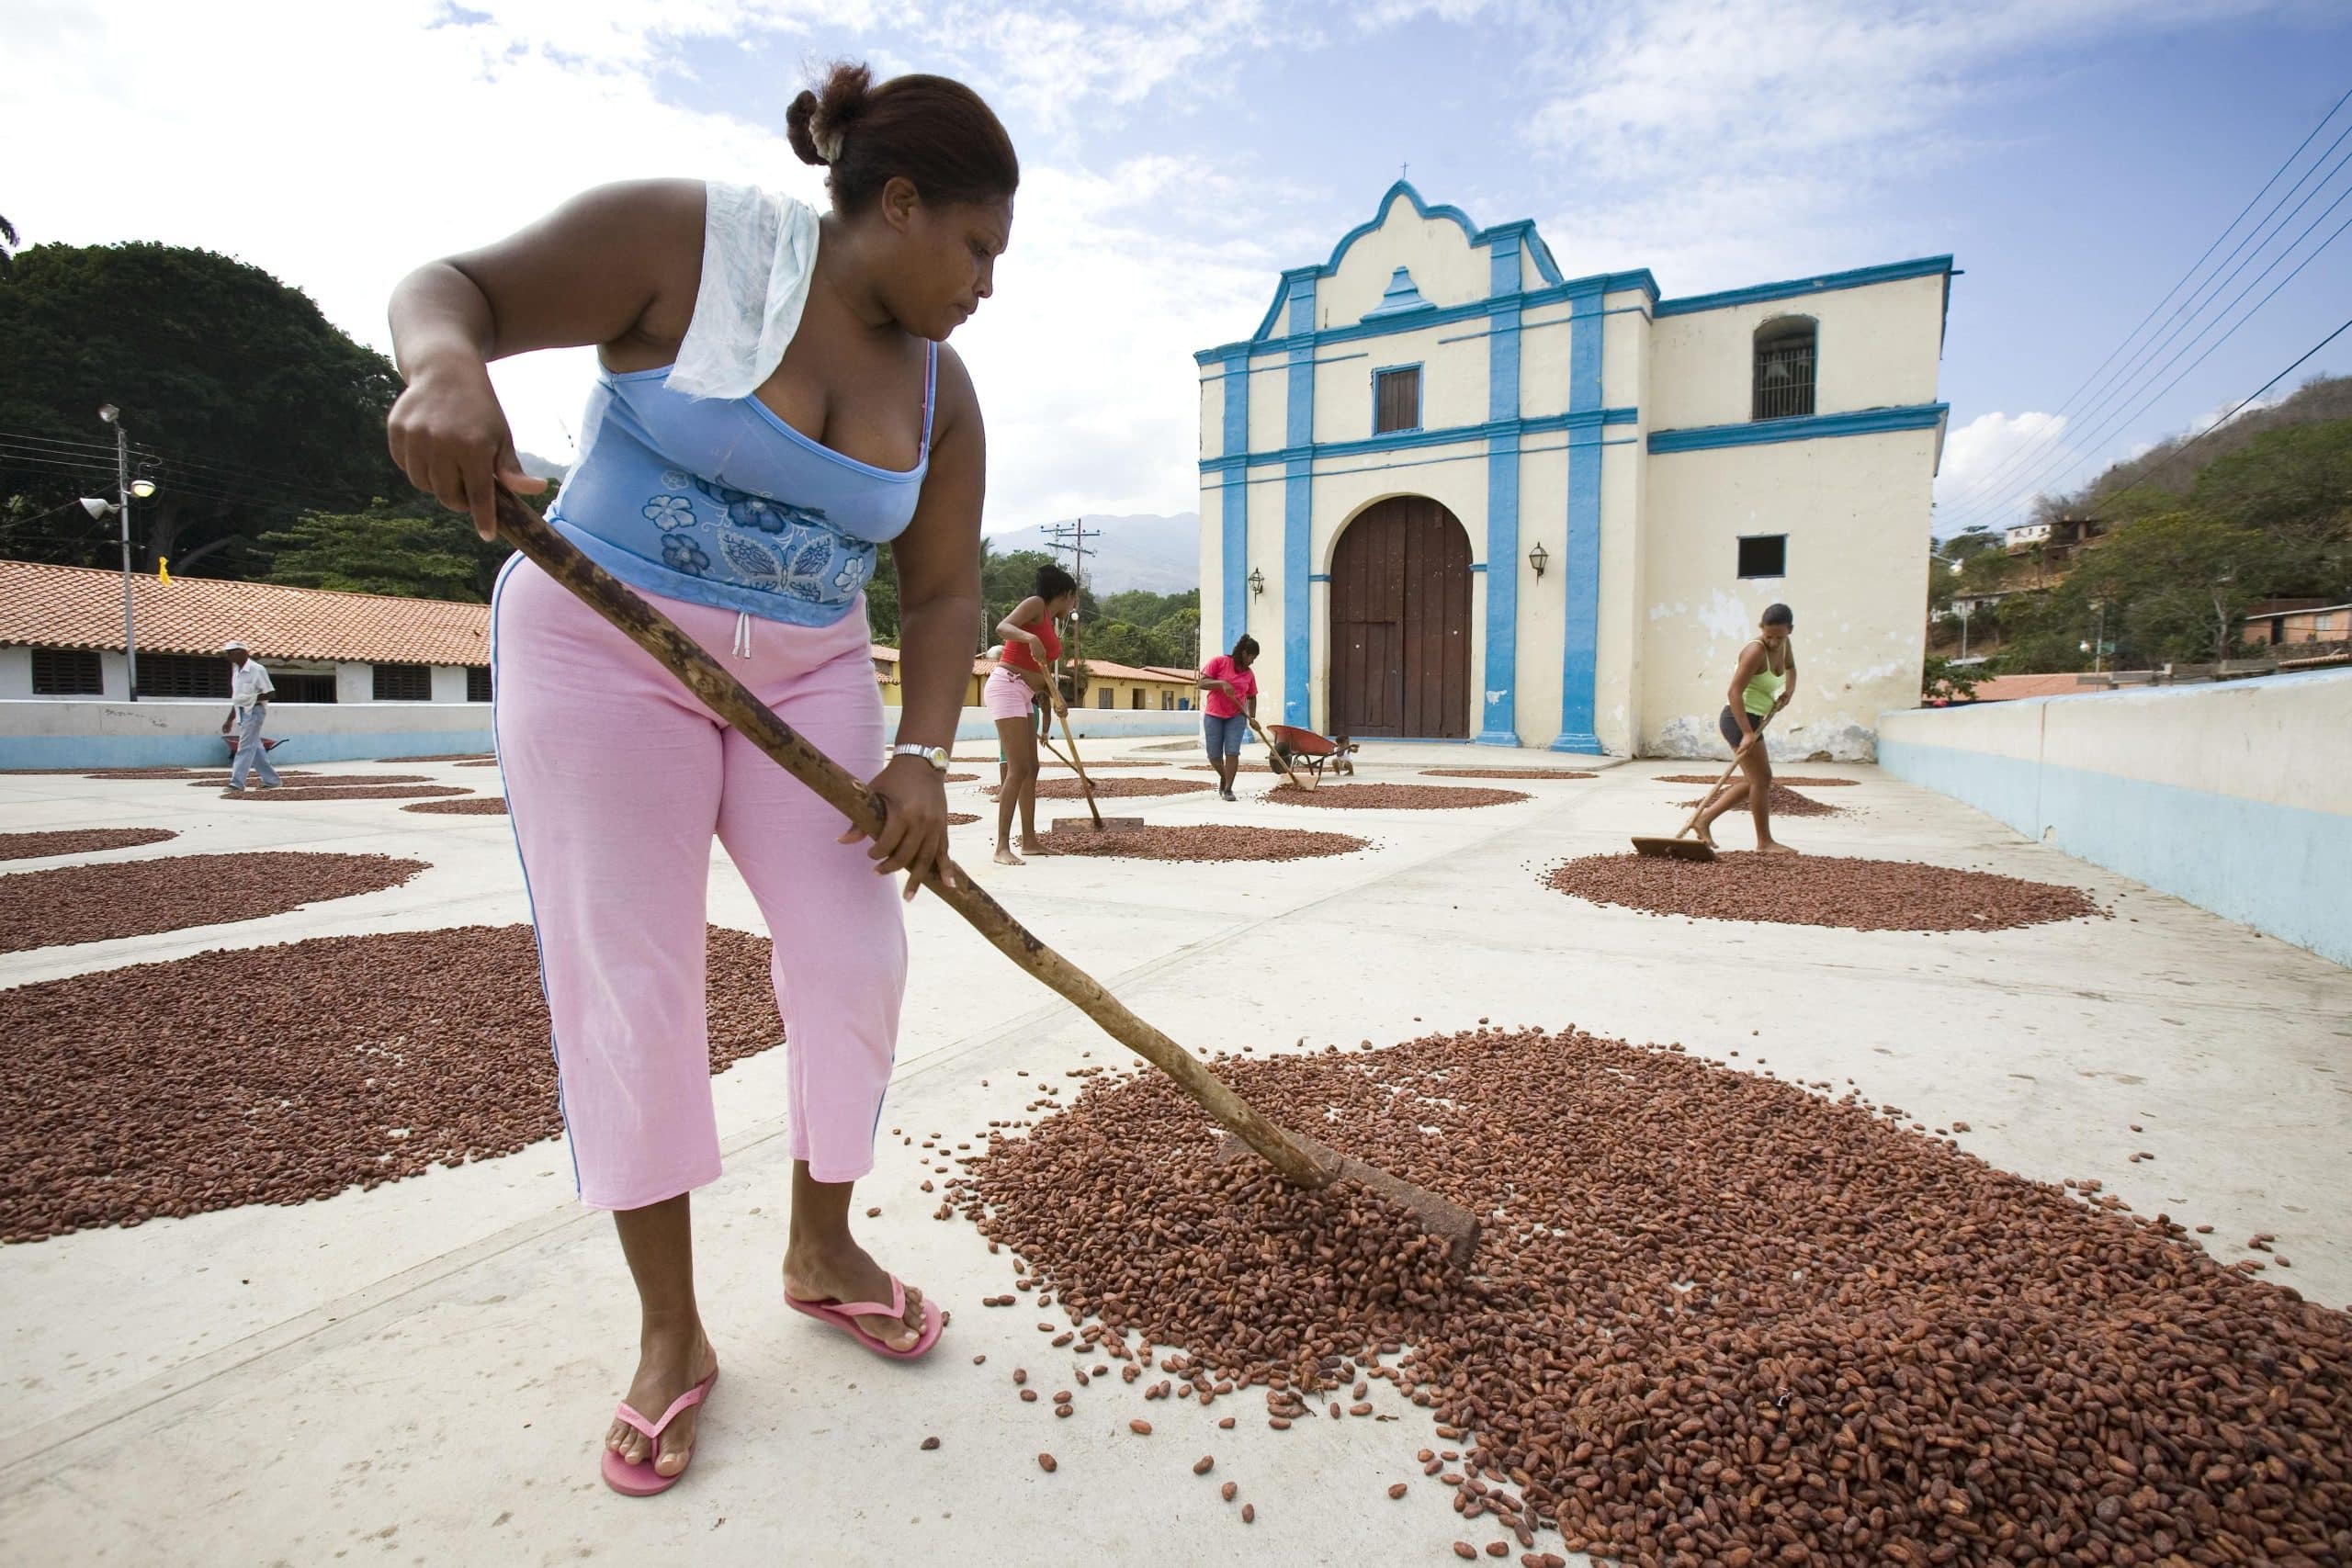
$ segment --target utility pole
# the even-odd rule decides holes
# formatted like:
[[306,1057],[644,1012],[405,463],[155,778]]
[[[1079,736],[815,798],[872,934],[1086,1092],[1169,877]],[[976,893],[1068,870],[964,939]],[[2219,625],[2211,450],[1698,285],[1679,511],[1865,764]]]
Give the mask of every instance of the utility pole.
[[[1040,530],[1056,552],[1067,549],[1071,556],[1071,573],[1079,593],[1082,598],[1085,558],[1096,552],[1084,542],[1090,537],[1100,538],[1102,531],[1089,529],[1081,517],[1069,522],[1046,525]],[[1079,642],[1080,619],[1078,608],[1074,604],[1071,617],[1073,645]],[[1068,651],[1070,658],[1080,657],[1074,646]]]
[[115,404],[105,404],[99,411],[100,418],[115,429],[118,462],[118,513],[120,528],[120,544],[126,646],[126,669],[129,700],[135,702],[139,696],[132,588],[130,519],[130,488],[128,460],[127,434]]
[[1088,528],[1081,517],[1069,522],[1047,525],[1041,531],[1056,552],[1067,549],[1071,554],[1071,570],[1082,594],[1084,574],[1084,558],[1097,552],[1085,543],[1089,537],[1099,539],[1102,531]]

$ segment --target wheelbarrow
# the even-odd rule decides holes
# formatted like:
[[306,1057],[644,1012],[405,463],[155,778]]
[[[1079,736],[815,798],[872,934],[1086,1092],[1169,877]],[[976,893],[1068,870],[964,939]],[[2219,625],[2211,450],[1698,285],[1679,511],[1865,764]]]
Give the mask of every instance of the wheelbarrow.
[[1286,725],[1273,725],[1264,733],[1275,755],[1272,760],[1273,771],[1287,773],[1303,767],[1318,784],[1327,764],[1335,774],[1352,773],[1353,768],[1348,757],[1356,748],[1346,737],[1327,738],[1316,732]]

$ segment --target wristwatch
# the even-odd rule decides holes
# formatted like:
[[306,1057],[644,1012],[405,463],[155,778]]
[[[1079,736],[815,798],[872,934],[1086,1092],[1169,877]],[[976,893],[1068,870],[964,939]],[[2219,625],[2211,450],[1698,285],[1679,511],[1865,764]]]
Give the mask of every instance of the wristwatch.
[[893,746],[890,753],[893,758],[903,756],[914,756],[927,761],[935,772],[944,773],[947,771],[950,760],[948,750],[943,747],[901,743]]

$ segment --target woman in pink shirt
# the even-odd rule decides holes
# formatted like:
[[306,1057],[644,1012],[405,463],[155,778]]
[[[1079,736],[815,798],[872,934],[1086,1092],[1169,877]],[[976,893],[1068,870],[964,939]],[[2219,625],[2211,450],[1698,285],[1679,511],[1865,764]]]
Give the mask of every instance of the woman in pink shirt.
[[1197,684],[1204,692],[1204,738],[1208,757],[1218,774],[1221,798],[1235,801],[1234,784],[1241,746],[1254,712],[1259,685],[1250,669],[1261,648],[1255,638],[1245,634],[1235,642],[1230,655],[1213,657],[1203,670]]

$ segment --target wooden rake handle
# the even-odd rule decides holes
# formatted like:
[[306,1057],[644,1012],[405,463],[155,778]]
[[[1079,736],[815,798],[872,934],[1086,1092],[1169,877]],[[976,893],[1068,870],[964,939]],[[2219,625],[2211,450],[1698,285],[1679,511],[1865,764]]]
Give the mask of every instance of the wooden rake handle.
[[1083,765],[1067,709],[1066,705],[1056,709],[1069,750],[1068,761],[1077,774],[1093,826],[1099,830],[1103,827],[1102,819],[1096,803],[1095,791]]
[[1271,738],[1249,710],[1244,706],[1243,714],[1252,732],[1268,750],[1272,762],[1282,771],[1287,782],[1295,787],[1310,790],[1315,786],[1311,784],[1303,784],[1298,774],[1293,770],[1283,750]]
[[[665,615],[602,569],[503,490],[498,499],[499,535],[616,627],[677,678],[709,709],[870,837],[880,832],[886,813],[883,799],[797,733]],[[1259,1113],[1183,1047],[1129,1010],[1100,984],[1039,940],[957,867],[952,886],[934,870],[922,885],[963,917],[997,949],[1080,1009],[1111,1036],[1167,1074],[1216,1121],[1240,1138],[1295,1186],[1319,1190],[1345,1174],[1346,1165],[1320,1162],[1282,1128]]]

